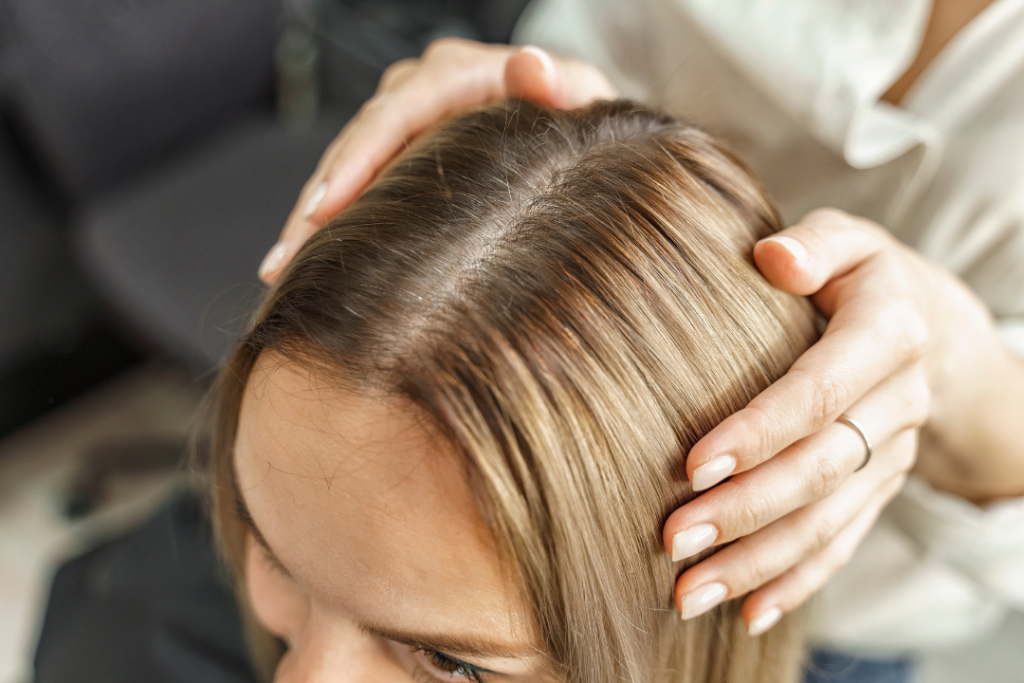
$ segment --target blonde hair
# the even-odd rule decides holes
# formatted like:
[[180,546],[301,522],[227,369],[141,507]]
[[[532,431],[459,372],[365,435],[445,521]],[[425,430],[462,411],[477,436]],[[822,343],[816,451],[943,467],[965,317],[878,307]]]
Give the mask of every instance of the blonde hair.
[[382,390],[416,404],[465,459],[481,514],[492,532],[510,577],[536,615],[537,632],[558,676],[581,683],[641,682],[746,683],[795,680],[802,654],[799,630],[789,618],[760,639],[747,637],[734,600],[686,623],[671,606],[672,585],[681,568],[663,550],[660,529],[669,512],[692,497],[683,466],[688,449],[704,434],[781,376],[816,336],[808,302],[771,289],[750,263],[753,243],[779,229],[777,214],[748,170],[710,135],[688,124],[625,101],[599,103],[570,113],[512,101],[451,120],[416,146],[350,208],[309,241],[285,272],[222,376],[214,453],[216,514],[225,550],[241,578],[244,535],[231,502],[232,452],[242,390],[259,354],[269,349],[335,374],[356,389]]

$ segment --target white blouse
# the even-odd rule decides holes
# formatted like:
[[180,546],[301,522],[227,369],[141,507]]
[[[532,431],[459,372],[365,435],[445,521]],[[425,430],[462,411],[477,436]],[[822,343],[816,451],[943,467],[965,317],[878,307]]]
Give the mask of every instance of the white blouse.
[[[879,99],[915,59],[931,11],[928,0],[535,0],[517,27],[517,40],[590,61],[607,74],[623,95],[690,118],[722,136],[747,161],[771,193],[788,224],[815,207],[832,206],[875,220],[922,254],[960,276],[990,306],[1009,345],[1024,356],[1024,0],[996,0],[953,39],[923,73],[897,108]],[[939,645],[973,637],[998,625],[1010,607],[1024,608],[1024,500],[1008,500],[982,508],[939,492],[913,477],[851,561],[817,598],[815,628],[819,639],[847,647],[898,648]]]

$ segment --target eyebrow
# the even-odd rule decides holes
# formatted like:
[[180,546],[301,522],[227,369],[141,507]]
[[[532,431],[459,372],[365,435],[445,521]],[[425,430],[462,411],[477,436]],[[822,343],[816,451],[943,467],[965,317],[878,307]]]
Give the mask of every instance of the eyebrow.
[[437,634],[410,633],[359,623],[359,628],[369,634],[387,639],[413,647],[417,647],[457,656],[488,658],[503,658],[518,659],[538,654],[534,648],[512,646],[506,643],[499,643],[484,639]]
[[[509,658],[516,659],[538,654],[535,648],[512,645],[479,638],[471,638],[442,634],[429,634],[408,632],[357,622],[357,626],[366,633],[410,646],[452,655],[485,658]],[[252,516],[239,487],[234,462],[230,468],[235,511],[240,520],[263,550],[268,561],[276,569],[293,580],[294,576],[281,561],[271,547]],[[486,669],[480,670],[490,673]]]

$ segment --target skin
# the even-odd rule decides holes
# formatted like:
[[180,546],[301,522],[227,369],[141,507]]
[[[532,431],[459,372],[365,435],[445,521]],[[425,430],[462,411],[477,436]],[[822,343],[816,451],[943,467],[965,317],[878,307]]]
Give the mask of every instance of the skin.
[[[677,606],[690,617],[686,596],[712,583],[724,584],[723,599],[747,594],[742,613],[755,634],[771,626],[780,614],[799,606],[844,564],[912,469],[937,488],[979,503],[1024,494],[1024,434],[1016,427],[1024,410],[1024,363],[1003,345],[987,309],[955,276],[921,259],[874,223],[831,209],[820,209],[779,234],[761,241],[754,250],[755,263],[772,286],[809,297],[830,321],[825,335],[775,384],[704,437],[687,455],[686,470],[696,489],[709,491],[670,516],[663,530],[666,550],[671,552],[675,535],[699,525],[710,525],[712,545],[740,540],[680,575],[676,588]],[[260,273],[270,284],[302,242],[332,216],[344,209],[409,141],[446,116],[513,95],[568,108],[615,95],[613,87],[591,66],[530,50],[447,39],[434,44],[420,59],[400,62],[386,72],[377,93],[328,150]],[[918,57],[883,98],[897,105],[937,55],[991,0],[936,0]],[[845,413],[863,424],[875,448],[870,464],[860,471],[866,448],[855,430],[834,421]],[[700,468],[723,456],[736,464],[711,476]]]
[[[305,369],[265,353],[250,378],[241,409],[234,461],[239,493],[250,518],[246,573],[248,594],[259,622],[290,646],[274,678],[279,683],[356,681],[476,681],[467,671],[451,671],[453,658],[502,674],[481,674],[481,681],[545,680],[545,660],[532,640],[533,626],[516,595],[507,588],[493,541],[473,503],[463,465],[452,449],[425,430],[412,411],[394,400],[342,390]],[[442,652],[442,657],[416,650],[417,645]]]
[[976,16],[991,4],[994,0],[935,0],[922,43],[914,61],[903,74],[881,98],[894,105],[899,105],[909,90],[948,43]]

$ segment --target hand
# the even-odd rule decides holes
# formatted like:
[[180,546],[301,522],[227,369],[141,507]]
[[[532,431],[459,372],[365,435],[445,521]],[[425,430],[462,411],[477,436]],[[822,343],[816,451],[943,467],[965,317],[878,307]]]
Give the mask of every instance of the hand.
[[[1012,366],[986,309],[959,281],[902,245],[877,225],[832,209],[811,212],[799,224],[756,244],[754,256],[757,266],[772,285],[796,294],[808,295],[830,322],[822,338],[796,361],[787,374],[697,442],[687,456],[687,474],[695,489],[707,491],[670,515],[663,529],[666,548],[679,560],[712,545],[732,544],[685,571],[676,581],[675,600],[685,619],[706,610],[723,600],[748,594],[741,611],[753,635],[761,633],[808,598],[849,559],[888,501],[896,495],[915,462],[919,430],[931,414],[949,415],[949,424],[928,425],[930,431],[946,429],[941,441],[954,444],[974,418],[963,396],[974,402],[1014,371],[1022,378],[1021,365]],[[1010,482],[1024,492],[1024,442],[1004,427],[1006,450],[995,449],[978,482],[987,481],[988,493]],[[966,449],[933,455],[928,468],[960,472],[979,455]],[[861,471],[867,448],[855,429],[834,421],[844,413],[863,425],[875,448],[869,463]]]
[[260,278],[271,284],[304,242],[330,219],[350,204],[409,142],[444,118],[513,96],[560,108],[576,108],[596,99],[616,97],[615,89],[597,68],[580,61],[557,58],[537,48],[488,45],[450,37],[431,43],[421,58],[400,61],[386,69],[375,94],[329,146],[311,179],[307,183],[281,234],[280,240],[270,251],[260,267]]

